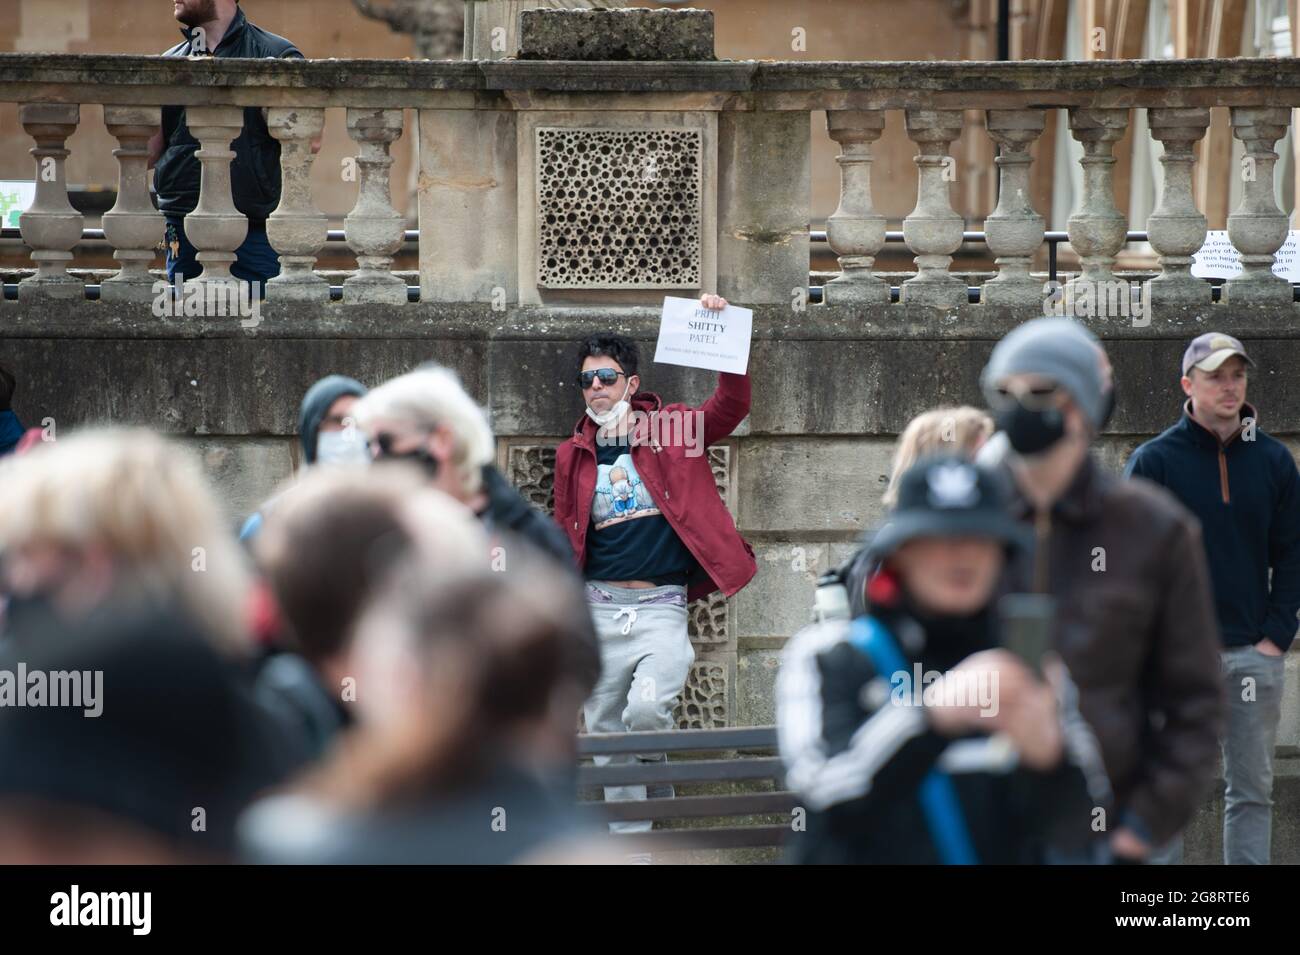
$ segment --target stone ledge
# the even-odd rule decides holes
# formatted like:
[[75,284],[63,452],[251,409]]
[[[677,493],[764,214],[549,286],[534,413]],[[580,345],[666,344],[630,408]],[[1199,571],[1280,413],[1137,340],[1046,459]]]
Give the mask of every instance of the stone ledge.
[[1085,62],[891,61],[731,61],[697,60],[618,62],[514,60],[486,61],[404,61],[365,59],[264,60],[240,59],[196,62],[187,59],[113,54],[52,54],[0,53],[0,98],[6,101],[111,103],[168,102],[180,105],[267,105],[273,102],[301,106],[445,106],[456,91],[483,93],[516,89],[622,92],[716,90],[772,95],[790,101],[778,108],[809,108],[807,96],[822,94],[821,106],[872,102],[872,108],[966,103],[972,108],[989,108],[1004,102],[1045,106],[1164,106],[1176,99],[1180,105],[1300,105],[1300,58],[1240,58],[1209,60],[1112,60]]
[[[330,304],[262,303],[260,324],[244,329],[236,318],[154,318],[149,305],[82,300],[63,302],[21,302],[0,300],[0,336],[7,338],[188,340],[195,339],[438,339],[492,341],[572,341],[596,325],[652,342],[657,334],[661,309],[649,306],[511,306],[500,312],[480,303]],[[799,313],[787,306],[755,306],[754,341],[860,342],[887,341],[994,342],[1020,324],[1041,314],[1036,308],[969,304],[947,309],[897,304],[885,306],[809,306]],[[1300,306],[1241,306],[1209,305],[1158,309],[1148,325],[1136,327],[1122,321],[1086,318],[1080,321],[1106,341],[1184,341],[1210,330],[1222,330],[1247,341],[1282,341],[1300,339]]]

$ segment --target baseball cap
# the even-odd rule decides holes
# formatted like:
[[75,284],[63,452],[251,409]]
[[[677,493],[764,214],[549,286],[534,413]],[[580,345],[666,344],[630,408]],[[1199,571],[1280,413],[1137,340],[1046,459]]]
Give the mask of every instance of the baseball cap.
[[1012,549],[1027,550],[1031,545],[1029,531],[1009,514],[1008,505],[1010,488],[1002,475],[955,455],[935,455],[921,459],[900,477],[897,504],[871,542],[869,549],[875,559],[884,559],[910,540],[921,537],[973,537],[992,538]]
[[1207,372],[1214,371],[1233,355],[1240,355],[1249,366],[1255,364],[1247,354],[1239,340],[1229,335],[1218,332],[1209,332],[1195,338],[1184,353],[1182,364],[1182,375],[1188,375],[1192,366]]

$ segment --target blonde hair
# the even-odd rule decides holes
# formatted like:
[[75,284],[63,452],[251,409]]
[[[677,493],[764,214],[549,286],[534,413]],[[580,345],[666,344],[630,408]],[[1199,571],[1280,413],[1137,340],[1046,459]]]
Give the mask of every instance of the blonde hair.
[[935,408],[912,419],[898,438],[888,486],[883,497],[884,504],[890,508],[896,503],[897,487],[900,478],[919,458],[931,453],[951,453],[972,457],[982,443],[994,432],[994,422],[986,412],[970,406]]
[[226,524],[199,464],[189,452],[146,429],[95,428],[36,447],[29,453],[0,463],[0,551],[35,545],[53,545],[79,551],[101,549],[113,565],[113,595],[122,599],[170,602],[187,611],[228,651],[248,646],[244,614],[248,577],[245,560]]
[[455,448],[452,463],[459,473],[466,493],[479,491],[481,480],[481,469],[495,459],[495,442],[486,413],[465,391],[456,373],[448,368],[429,363],[385,383],[361,398],[353,409],[352,416],[359,427],[368,432],[376,421],[382,419],[401,420],[430,431],[439,426],[446,427],[453,434]]

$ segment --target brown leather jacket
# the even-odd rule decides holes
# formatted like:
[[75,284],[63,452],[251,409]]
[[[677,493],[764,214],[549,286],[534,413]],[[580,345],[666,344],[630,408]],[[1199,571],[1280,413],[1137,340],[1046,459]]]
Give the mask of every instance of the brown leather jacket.
[[1080,692],[1080,710],[1097,735],[1116,803],[1106,829],[1113,831],[1132,815],[1157,847],[1183,829],[1207,793],[1215,772],[1223,708],[1217,625],[1198,522],[1170,493],[1143,479],[1122,480],[1104,471],[1090,455],[1052,512],[1036,513],[1023,497],[1014,501],[1013,512],[1036,530],[1036,551],[1012,576],[1023,588],[1049,591],[1057,600],[1055,643]]

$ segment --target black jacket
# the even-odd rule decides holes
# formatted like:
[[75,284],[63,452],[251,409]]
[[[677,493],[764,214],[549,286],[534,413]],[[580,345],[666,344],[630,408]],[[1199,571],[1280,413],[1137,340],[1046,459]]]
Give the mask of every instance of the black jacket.
[[1123,823],[1160,846],[1185,827],[1214,780],[1224,704],[1217,629],[1200,528],[1193,517],[1170,493],[1143,480],[1124,480],[1102,469],[1091,454],[1050,510],[1037,514],[1032,504],[1017,492],[1011,512],[1037,530],[1034,556],[1020,559],[1008,574],[1014,589],[1047,592],[1056,599],[1054,644],[1079,688],[1081,711],[1097,735]]
[[[1228,647],[1251,645],[1266,637],[1284,651],[1289,648],[1297,632],[1297,612],[1300,608],[1300,479],[1294,459],[1284,444],[1255,428],[1240,430],[1224,442],[1190,417],[1190,400],[1177,424],[1135,450],[1126,467],[1125,475],[1145,478],[1168,488],[1200,521],[1222,642]],[[1243,426],[1248,417],[1256,427],[1259,420],[1254,408],[1248,404],[1242,409]]]
[[[280,145],[270,134],[260,108],[245,108],[244,129],[232,145],[236,155],[231,164],[232,192],[236,208],[250,219],[250,227],[259,228],[279,204],[281,190]],[[199,146],[186,125],[184,107],[169,106],[162,109],[163,152],[155,167],[154,184],[160,210],[169,217],[181,217],[195,210],[200,192],[201,165],[195,154]],[[259,28],[247,20],[242,10],[237,10],[236,15],[212,55],[219,58],[303,58],[303,54],[288,40]],[[191,30],[181,30],[187,39],[165,52],[164,56],[185,57],[191,55],[194,36]]]
[[555,558],[568,570],[574,570],[574,556],[567,537],[555,522],[529,503],[505,478],[495,467],[488,465],[482,469],[482,487],[488,499],[488,505],[478,516],[491,529],[501,529],[526,540],[542,552]]
[[[1035,863],[1047,861],[1049,851],[1074,860],[1085,860],[1101,842],[1092,831],[1093,807],[1107,805],[1108,789],[1095,740],[1075,708],[1072,687],[1067,687],[1060,708],[1067,755],[1056,769],[1045,773],[997,766],[983,735],[957,742],[932,730],[918,706],[901,706],[905,684],[900,674],[879,675],[868,656],[848,641],[848,621],[834,620],[814,625],[797,634],[787,647],[776,686],[781,755],[788,769],[787,784],[800,795],[807,812],[806,831],[794,833],[788,843],[791,861],[806,863],[935,864],[941,861],[919,798],[921,784],[943,757],[974,756],[975,766],[949,774],[979,863]],[[988,613],[941,634],[903,613],[877,611],[910,665],[919,664],[922,672],[948,670],[971,653],[997,645]]]

